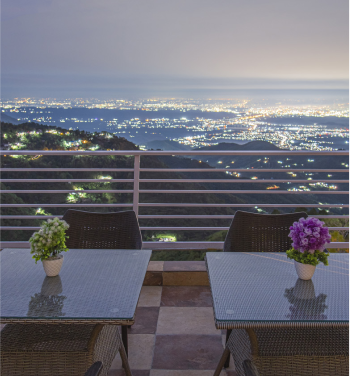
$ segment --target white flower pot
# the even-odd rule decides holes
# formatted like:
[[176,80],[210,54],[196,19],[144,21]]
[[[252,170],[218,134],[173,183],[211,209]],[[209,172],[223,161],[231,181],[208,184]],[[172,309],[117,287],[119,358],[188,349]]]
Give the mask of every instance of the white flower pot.
[[297,274],[300,279],[305,280],[310,280],[315,272],[316,266],[308,264],[304,264],[297,262],[294,259],[294,263]]
[[58,275],[62,266],[63,262],[63,255],[58,255],[58,256],[46,259],[47,260],[42,260],[42,262],[44,269],[45,272],[48,277],[54,277]]

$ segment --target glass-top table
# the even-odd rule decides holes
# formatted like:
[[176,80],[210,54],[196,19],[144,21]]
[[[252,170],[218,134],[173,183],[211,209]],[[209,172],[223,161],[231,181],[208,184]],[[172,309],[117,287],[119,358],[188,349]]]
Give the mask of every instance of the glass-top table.
[[329,325],[347,326],[349,322],[349,254],[329,254],[329,267],[319,263],[311,280],[305,281],[299,279],[295,270],[294,261],[287,259],[286,253],[271,253],[207,252],[206,261],[212,295],[216,327],[220,329],[227,329],[268,326],[270,324],[274,326]]
[[72,249],[64,253],[64,261],[59,276],[53,277],[46,277],[41,261],[35,264],[29,249],[5,249],[0,253],[1,261],[1,319],[2,323],[73,323],[92,323],[126,325],[132,325],[134,321],[136,308],[152,250]]

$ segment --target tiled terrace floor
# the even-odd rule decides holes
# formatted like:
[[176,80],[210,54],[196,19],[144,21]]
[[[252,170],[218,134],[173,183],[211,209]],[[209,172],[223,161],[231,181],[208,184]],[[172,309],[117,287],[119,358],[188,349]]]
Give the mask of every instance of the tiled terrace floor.
[[[143,286],[137,310],[135,323],[129,330],[129,361],[134,376],[212,376],[223,351],[223,344],[225,337],[225,332],[216,329],[214,323],[211,295],[209,287],[203,286]],[[113,362],[108,376],[124,376],[119,353]],[[223,370],[220,376],[236,376],[231,358],[230,367],[227,371]]]

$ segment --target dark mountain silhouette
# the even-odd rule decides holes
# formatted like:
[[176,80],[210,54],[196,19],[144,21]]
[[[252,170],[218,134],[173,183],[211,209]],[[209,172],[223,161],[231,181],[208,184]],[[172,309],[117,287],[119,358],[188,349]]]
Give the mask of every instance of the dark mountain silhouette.
[[181,144],[175,141],[165,140],[155,140],[153,141],[147,142],[146,145],[147,149],[151,149],[156,150],[160,149],[165,151],[178,150],[191,150],[191,147],[186,145]]
[[228,143],[220,143],[216,145],[208,146],[196,149],[195,150],[205,151],[206,150],[260,150],[281,150],[281,149],[274,145],[268,142],[264,141],[252,141],[244,144]]
[[0,113],[0,118],[1,122],[11,123],[12,124],[17,125],[21,123],[16,119],[8,115],[3,112]]

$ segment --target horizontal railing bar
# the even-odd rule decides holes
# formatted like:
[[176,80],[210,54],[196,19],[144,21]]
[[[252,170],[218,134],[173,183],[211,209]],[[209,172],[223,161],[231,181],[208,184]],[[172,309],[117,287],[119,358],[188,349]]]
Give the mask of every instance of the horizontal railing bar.
[[[224,242],[205,242],[195,241],[183,242],[179,241],[175,242],[160,242],[144,241],[142,249],[162,250],[166,249],[183,250],[193,249],[198,250],[222,250]],[[30,243],[27,241],[2,241],[0,244],[0,249],[7,248],[30,248]],[[345,242],[334,242],[327,245],[327,249],[341,248],[339,249],[349,248],[349,243]]]
[[[145,214],[141,214],[137,217],[140,219],[184,219],[182,218],[189,219],[232,219],[235,214],[227,215],[219,215],[221,214],[215,215],[188,215],[184,214],[180,215],[174,214],[175,215],[167,214],[162,215],[158,214],[152,215]],[[0,215],[0,219],[43,219],[62,218],[64,215]],[[350,215],[343,214],[345,215],[310,215],[309,217],[319,218],[324,219],[350,219]]]
[[11,231],[15,230],[30,231],[36,231],[40,229],[40,227],[34,226],[22,226],[24,227],[16,226],[1,226],[0,229],[2,231]]
[[0,204],[0,207],[37,207],[39,208],[50,207],[54,208],[59,207],[71,207],[69,208],[78,207],[131,207],[134,205],[131,203],[111,204],[110,203],[100,204],[86,204],[82,203],[76,204],[69,203],[65,204]]
[[344,230],[349,231],[349,227],[328,227],[329,231],[342,231]]
[[[158,242],[147,241],[143,243],[143,249],[162,250],[177,250],[181,251],[182,250],[204,250],[202,251],[209,250],[207,251],[214,250],[222,250],[223,248],[224,242],[201,242],[197,241],[181,242],[180,241],[174,242],[162,242],[158,241]],[[333,243],[327,244],[327,249],[331,249],[338,248],[342,249],[349,248],[349,243],[345,242],[335,242]]]
[[335,180],[319,179],[315,180],[299,179],[233,179],[183,179],[180,178],[176,179],[139,179],[140,183],[171,183],[175,182],[176,183],[264,183],[268,184],[275,183],[308,183],[306,184],[322,182],[333,183],[349,183],[349,180]]
[[76,179],[72,178],[70,179],[2,179],[1,181],[4,183],[14,182],[17,183],[35,183],[44,182],[51,183],[55,182],[60,183],[70,183],[74,182],[81,183],[85,182],[88,183],[94,183],[98,182],[107,183],[115,182],[126,183],[132,183],[135,181],[132,179]]
[[0,155],[61,155],[93,155],[97,156],[102,155],[121,155],[125,156],[144,155],[150,155],[154,156],[165,155],[199,156],[220,155],[220,156],[233,155],[287,155],[302,156],[306,155],[313,156],[336,155],[341,156],[345,156],[349,155],[349,151],[319,151],[297,150],[292,151],[288,150],[253,150],[245,151],[247,150],[236,151],[229,150],[221,151],[223,150],[200,151],[196,150],[186,151],[152,151],[130,150],[108,150],[90,151],[80,150],[76,151],[58,150],[42,151],[44,150],[0,150]]
[[74,190],[0,190],[1,195],[2,194],[10,193],[23,194],[36,194],[43,193],[41,194],[52,193],[60,194],[67,193],[91,193],[89,194],[96,193],[133,193],[133,190],[76,190],[72,189]]
[[[349,172],[349,169],[311,169],[307,168],[301,169],[285,169],[281,168],[267,169],[232,168],[140,168],[140,172],[250,172],[254,173],[263,172],[297,172],[307,172],[332,173]],[[34,171],[43,172],[74,172],[78,171],[91,172],[131,172],[135,171],[131,168],[1,168],[0,172],[36,172]]]
[[[241,193],[245,194],[250,193],[265,194],[291,194],[295,193],[300,194],[308,194],[339,195],[345,195],[350,194],[350,192],[344,191],[299,191],[271,190],[267,189],[267,190],[219,190],[210,190],[162,190],[142,189],[138,192],[143,193],[227,193],[236,194]],[[43,189],[39,190],[21,189],[1,189],[0,193],[16,193],[20,194],[33,193],[133,193],[134,191],[130,189],[89,189],[83,190],[67,189],[59,190],[49,189],[47,190]]]
[[307,168],[301,169],[294,169],[290,168],[286,169],[282,168],[276,169],[278,168],[270,169],[262,169],[256,168],[252,169],[246,168],[206,168],[140,168],[140,172],[250,172],[254,173],[263,172],[282,172],[280,173],[287,172],[317,172],[324,173],[349,172],[349,169],[343,168],[345,169],[311,169]]
[[[140,203],[139,206],[150,207],[154,206],[169,207],[201,207],[205,208],[210,207],[273,207],[314,207],[316,208],[321,207],[327,207],[348,208],[350,204],[207,204],[179,203]],[[127,206],[129,207],[133,205],[132,203],[112,204],[107,203],[105,204],[74,204],[70,203],[64,204],[35,204],[0,204],[0,207],[66,207],[110,207],[123,207]]]
[[170,206],[175,207],[289,207],[293,208],[298,207],[312,207],[316,208],[321,207],[340,207],[340,206],[344,208],[349,207],[349,204],[214,204],[192,203],[139,203],[139,206],[149,207],[154,206],[162,206],[166,207]]
[[319,218],[324,219],[349,219],[349,215],[312,215],[311,217]]
[[134,172],[133,168],[2,168],[1,167],[0,172],[36,172],[34,171],[42,172],[72,172],[76,171],[107,172]]
[[[139,215],[138,218],[141,219],[184,219],[182,218],[189,219],[232,219],[234,215],[188,215],[185,214],[181,215]],[[31,219],[43,219],[62,218],[64,215],[2,215],[1,218],[4,219],[24,219],[22,220]],[[341,219],[345,219],[349,218],[349,215],[311,215],[311,217],[320,218],[324,218],[335,219],[333,218]]]
[[31,219],[52,219],[57,217],[59,219],[63,217],[63,215],[24,215],[1,215],[1,219],[24,219],[22,220]]
[[[189,215],[183,214],[185,215],[139,215],[138,218],[141,219],[179,219],[183,218],[190,219],[232,219],[234,215],[235,214],[229,215]],[[337,216],[329,215],[310,215],[310,217],[325,218],[349,218],[349,216],[347,215],[335,215]]]
[[[142,183],[208,183],[259,183],[263,184],[282,183],[304,183],[308,184],[317,183],[349,183],[349,180],[331,180],[323,179],[319,180],[295,179],[228,179],[140,179],[139,182]],[[120,183],[129,182],[133,182],[133,179],[2,179],[2,182],[14,182],[18,183],[31,182],[48,182],[46,183],[55,182],[67,183],[76,182],[122,182]]]
[[159,194],[172,193],[179,193],[184,194],[197,193],[195,194],[201,193],[206,194],[210,193],[221,194],[316,194],[322,194],[349,195],[349,191],[297,191],[275,190],[154,190],[148,189],[150,190],[139,190],[139,193],[155,193]]
[[[139,230],[146,231],[170,231],[168,230],[175,231],[225,231],[229,230],[229,227],[178,227],[174,226],[170,227],[145,227],[141,226]],[[16,230],[29,231],[35,231],[40,229],[40,227],[34,226],[0,226],[0,230],[5,231],[12,231]],[[328,227],[329,231],[349,230],[349,227]]]

